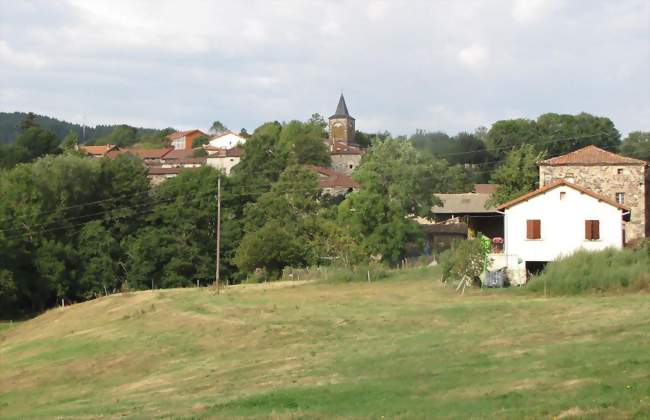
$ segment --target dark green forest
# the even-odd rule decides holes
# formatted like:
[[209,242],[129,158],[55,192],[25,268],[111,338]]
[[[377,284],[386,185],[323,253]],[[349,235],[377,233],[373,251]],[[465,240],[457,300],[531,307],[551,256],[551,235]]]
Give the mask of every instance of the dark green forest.
[[[330,161],[325,120],[317,116],[306,121],[268,122],[255,129],[245,145],[245,154],[229,178],[209,166],[185,172],[151,189],[144,163],[127,154],[114,159],[90,159],[70,147],[75,138],[68,133],[63,138],[27,116],[15,126],[18,133],[14,145],[2,147],[0,168],[0,317],[35,314],[62,301],[78,302],[116,291],[212,284],[215,274],[217,180],[222,179],[221,253],[221,278],[230,283],[278,277],[285,267],[305,267],[331,264],[359,268],[371,263],[371,257],[381,256],[382,264],[397,265],[405,255],[406,244],[422,244],[422,233],[412,216],[431,217],[431,207],[439,202],[434,193],[469,192],[477,180],[499,182],[495,203],[536,188],[536,160],[591,144],[648,160],[649,133],[633,132],[623,142],[610,119],[582,114],[573,116],[546,114],[535,120],[510,120],[495,122],[491,128],[449,136],[443,133],[419,131],[409,138],[363,134],[370,147],[353,175],[362,188],[342,198],[322,195],[315,175],[304,164],[328,165]],[[103,137],[122,135],[121,127],[116,127]]]

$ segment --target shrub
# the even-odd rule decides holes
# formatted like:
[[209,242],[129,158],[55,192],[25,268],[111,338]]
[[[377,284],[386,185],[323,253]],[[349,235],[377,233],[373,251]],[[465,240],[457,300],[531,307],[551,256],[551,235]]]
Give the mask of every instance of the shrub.
[[636,250],[625,249],[621,250],[612,248],[596,252],[592,252],[581,250],[571,255],[550,263],[541,274],[532,278],[524,289],[534,292],[543,292],[545,285],[548,293],[558,295],[576,295],[586,293],[597,293],[650,290],[650,242]]

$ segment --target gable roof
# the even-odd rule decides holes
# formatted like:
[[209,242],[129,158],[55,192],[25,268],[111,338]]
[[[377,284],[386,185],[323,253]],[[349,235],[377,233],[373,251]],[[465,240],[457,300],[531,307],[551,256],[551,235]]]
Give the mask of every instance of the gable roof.
[[470,214],[475,213],[495,213],[497,209],[493,206],[486,208],[485,205],[491,195],[486,193],[453,193],[451,194],[435,194],[442,202],[443,206],[435,206],[431,209],[433,213],[444,214],[462,214],[466,213]]
[[334,114],[328,118],[330,119],[337,118],[349,118],[354,120],[354,118],[349,114],[345,100],[343,94],[341,94],[336,110],[335,114]]
[[540,161],[539,165],[557,166],[566,165],[582,165],[586,166],[599,165],[649,165],[646,161],[623,156],[607,151],[593,145],[590,145],[574,151],[567,154]]
[[526,201],[530,199],[560,186],[566,186],[574,189],[582,193],[590,196],[597,200],[613,206],[624,211],[631,211],[628,207],[618,203],[613,200],[601,195],[581,186],[569,182],[565,180],[559,180],[548,184],[534,191],[528,193],[502,204],[497,207],[498,210],[504,210]]
[[318,180],[320,188],[359,188],[360,186],[358,182],[348,175],[330,168],[313,165],[307,165],[307,168],[315,172],[319,175]]
[[166,137],[170,140],[174,140],[196,132],[201,133],[199,134],[206,135],[202,131],[197,129],[192,129],[194,130],[178,131],[170,134]]
[[203,148],[209,152],[216,152],[208,154],[208,158],[215,158],[236,157],[242,157],[244,154],[244,148],[236,146],[231,148],[220,148],[208,145]]
[[126,152],[134,155],[142,159],[159,159],[165,156],[173,150],[172,148],[156,149],[148,149],[130,148],[128,149],[122,149]]
[[118,146],[109,144],[103,145],[79,145],[79,150],[94,156],[99,156],[103,155],[112,150],[114,150]]

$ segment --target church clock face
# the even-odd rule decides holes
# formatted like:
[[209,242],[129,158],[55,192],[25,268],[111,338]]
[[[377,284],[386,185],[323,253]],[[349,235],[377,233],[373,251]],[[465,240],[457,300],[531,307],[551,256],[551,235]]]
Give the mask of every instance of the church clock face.
[[343,139],[345,135],[345,130],[344,125],[342,122],[338,121],[332,124],[332,132],[331,134],[333,139]]

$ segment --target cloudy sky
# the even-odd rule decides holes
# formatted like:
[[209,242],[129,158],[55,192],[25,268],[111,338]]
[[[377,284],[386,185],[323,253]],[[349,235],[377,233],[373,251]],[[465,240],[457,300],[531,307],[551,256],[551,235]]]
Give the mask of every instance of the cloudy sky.
[[75,122],[100,123],[127,123],[139,126],[207,129],[216,118],[232,129],[253,128],[268,120],[306,119],[315,111],[327,116],[333,112],[342,89],[352,115],[357,118],[357,128],[369,132],[386,129],[396,134],[409,134],[418,128],[456,133],[507,118],[534,118],[544,112],[573,113],[586,112],[610,117],[623,133],[639,129],[650,130],[650,1],[644,0],[537,0],[321,1],[317,0],[255,1],[64,0],[40,1],[0,0],[0,111],[34,111]]

